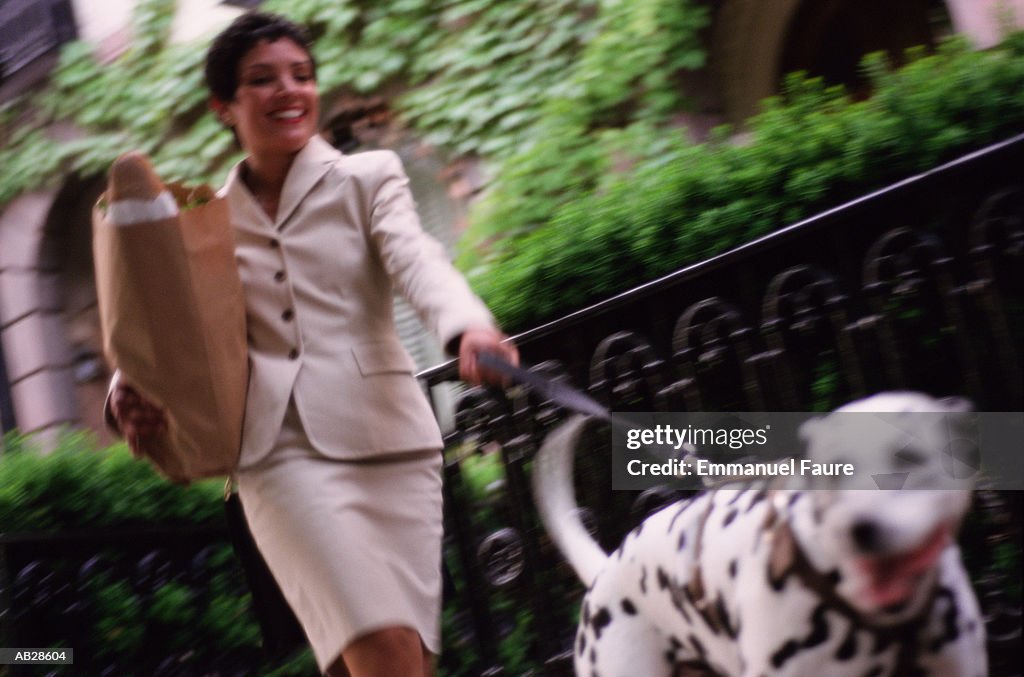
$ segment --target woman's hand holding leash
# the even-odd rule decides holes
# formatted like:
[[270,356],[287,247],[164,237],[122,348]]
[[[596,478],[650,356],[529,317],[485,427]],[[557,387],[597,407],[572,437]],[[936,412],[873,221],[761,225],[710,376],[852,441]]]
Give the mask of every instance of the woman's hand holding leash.
[[488,353],[497,355],[507,362],[517,366],[519,362],[518,349],[503,333],[492,327],[468,327],[462,334],[459,350],[459,373],[461,379],[475,385],[483,384],[508,385],[508,379],[506,375],[482,363],[479,358],[483,354]]
[[[565,383],[547,378],[521,366],[517,363],[512,363],[493,353],[485,352],[478,356],[478,362],[491,371],[503,375],[505,381],[525,385],[530,387],[559,406],[571,411],[605,420],[612,420],[612,416],[606,408],[589,396]],[[614,420],[621,423],[623,419],[617,415]]]

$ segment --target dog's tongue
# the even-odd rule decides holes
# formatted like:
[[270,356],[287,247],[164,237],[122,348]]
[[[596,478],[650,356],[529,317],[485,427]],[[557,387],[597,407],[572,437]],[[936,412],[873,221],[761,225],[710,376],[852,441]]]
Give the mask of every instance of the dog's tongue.
[[884,607],[904,602],[911,596],[922,574],[932,566],[948,542],[950,535],[948,527],[940,526],[916,549],[897,556],[870,558],[866,558],[860,561],[861,568],[870,580],[867,589],[868,600],[873,606]]

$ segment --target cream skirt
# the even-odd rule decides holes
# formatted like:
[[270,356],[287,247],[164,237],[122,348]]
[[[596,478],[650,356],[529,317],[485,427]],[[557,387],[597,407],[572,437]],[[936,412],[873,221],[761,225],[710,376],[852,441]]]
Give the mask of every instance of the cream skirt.
[[404,626],[416,629],[426,647],[435,654],[440,652],[441,543],[442,531],[441,451],[434,450],[352,462],[327,458],[314,451],[304,432],[294,405],[290,407],[274,449],[263,461],[236,473],[245,514],[257,545],[305,631],[321,671],[325,671],[354,639],[386,626]]

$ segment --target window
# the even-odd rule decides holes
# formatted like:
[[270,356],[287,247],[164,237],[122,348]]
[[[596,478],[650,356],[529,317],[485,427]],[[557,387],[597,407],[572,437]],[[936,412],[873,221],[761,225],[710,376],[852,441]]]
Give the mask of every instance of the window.
[[70,0],[1,0],[0,5],[0,85],[44,55],[51,52],[64,43],[77,38],[77,32]]

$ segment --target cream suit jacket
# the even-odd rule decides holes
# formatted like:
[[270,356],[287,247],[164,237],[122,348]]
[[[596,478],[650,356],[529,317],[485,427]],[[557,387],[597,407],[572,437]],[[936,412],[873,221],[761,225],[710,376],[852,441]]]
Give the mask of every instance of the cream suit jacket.
[[446,345],[470,325],[492,325],[491,314],[450,264],[442,245],[422,230],[399,157],[390,150],[343,155],[317,135],[299,152],[285,180],[275,221],[262,210],[241,179],[239,165],[232,170],[221,193],[227,196],[236,237],[236,255],[246,298],[250,375],[242,442],[241,467],[251,465],[270,453],[292,396],[308,436],[318,451],[330,457],[349,459],[442,446],[436,420],[414,373],[414,363],[397,339],[393,317],[393,291],[396,287],[410,302],[425,324]]

